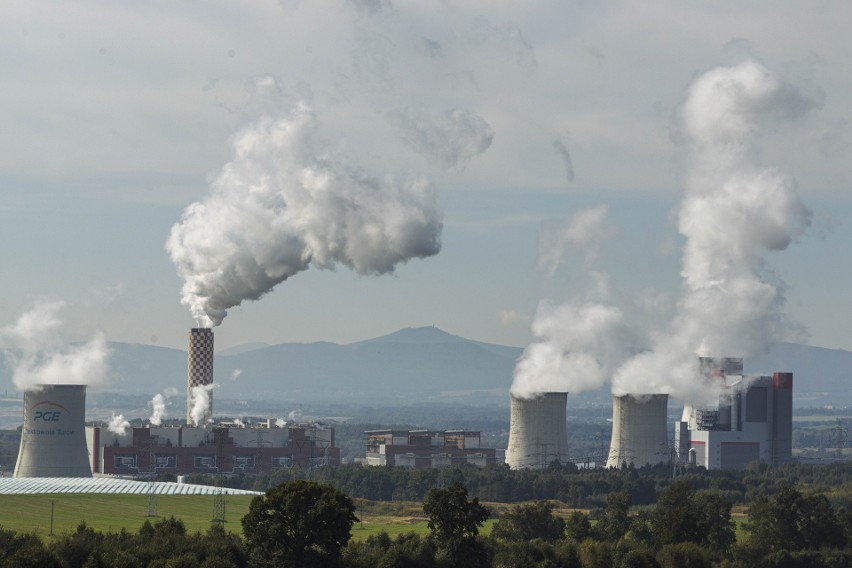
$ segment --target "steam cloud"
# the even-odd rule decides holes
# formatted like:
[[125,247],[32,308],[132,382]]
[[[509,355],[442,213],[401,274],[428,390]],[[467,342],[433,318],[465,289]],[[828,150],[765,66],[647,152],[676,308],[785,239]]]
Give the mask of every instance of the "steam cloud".
[[164,417],[166,416],[166,399],[163,394],[157,393],[149,403],[152,408],[152,413],[149,419],[150,424],[154,426],[160,426]]
[[696,392],[697,356],[754,356],[763,352],[774,342],[789,337],[790,325],[784,315],[784,286],[777,277],[769,278],[766,268],[766,253],[785,250],[810,225],[811,213],[799,199],[794,178],[778,169],[759,165],[759,131],[764,124],[792,120],[818,106],[761,64],[750,59],[736,66],[714,68],[697,79],[690,88],[681,113],[683,129],[691,154],[685,196],[678,215],[678,228],[686,239],[682,260],[683,289],[677,312],[668,332],[654,337],[653,349],[627,362],[614,376],[613,392],[667,392],[688,401],[712,398],[709,393]]
[[[649,333],[651,349],[632,356],[628,346],[636,340],[619,309],[599,303],[573,304],[556,307],[544,301],[539,308],[531,330],[541,340],[530,345],[517,365],[512,393],[522,396],[548,390],[579,391],[600,385],[612,374],[612,390],[615,395],[667,393],[689,403],[711,402],[715,395],[698,378],[698,356],[754,356],[763,352],[774,342],[789,337],[792,326],[784,316],[784,283],[765,266],[767,253],[785,250],[810,225],[811,213],[798,198],[795,181],[787,173],[758,163],[761,126],[795,119],[818,105],[759,63],[750,60],[735,66],[711,69],[692,84],[680,113],[683,135],[689,151],[685,194],[678,213],[678,229],[685,239],[682,261],[682,291],[675,315],[665,328]],[[571,231],[583,225],[575,221],[561,229],[556,225],[544,228],[540,242],[539,266],[552,273],[559,264],[564,246],[586,244]],[[594,235],[592,230],[577,231],[578,236]],[[600,221],[591,223],[590,227],[601,227]]]
[[312,265],[331,270],[338,262],[363,275],[378,275],[393,272],[397,264],[413,258],[427,257],[439,253],[442,218],[434,188],[423,179],[396,180],[391,175],[375,176],[366,173],[319,139],[316,117],[306,105],[298,105],[285,117],[264,116],[238,133],[233,140],[235,156],[212,181],[212,194],[186,208],[179,223],[172,228],[166,247],[183,280],[182,300],[202,327],[219,326],[229,309],[247,300],[257,300],[285,280]]
[[215,385],[202,385],[200,386],[193,386],[190,390],[190,418],[194,426],[202,426],[205,416],[209,410],[211,405],[211,400],[210,393]]
[[45,301],[35,305],[19,317],[15,324],[0,329],[0,334],[7,357],[13,366],[13,381],[17,388],[23,390],[34,388],[37,384],[78,384],[95,385],[103,382],[107,379],[109,351],[105,337],[101,331],[95,332],[91,340],[81,345],[69,345],[62,340],[60,333],[62,322],[59,318],[59,312],[65,305],[61,301]]
[[127,432],[128,428],[130,428],[130,423],[126,420],[122,414],[115,415],[113,412],[110,420],[108,424],[108,430],[111,432],[120,436],[125,436]]

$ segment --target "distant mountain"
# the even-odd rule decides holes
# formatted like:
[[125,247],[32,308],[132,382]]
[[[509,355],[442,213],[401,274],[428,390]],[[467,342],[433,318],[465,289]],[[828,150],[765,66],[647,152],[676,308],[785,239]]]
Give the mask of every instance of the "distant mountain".
[[269,343],[259,342],[253,342],[235,346],[218,351],[217,350],[217,355],[222,356],[228,356],[237,355],[264,348],[269,347]]
[[[328,402],[333,401],[362,404],[441,402],[506,405],[515,362],[522,353],[522,348],[472,341],[433,327],[403,329],[388,335],[344,345],[326,342],[281,344],[277,345],[249,344],[218,352],[215,364],[216,398],[252,401]],[[746,372],[766,374],[776,371],[793,371],[796,405],[851,404],[852,397],[852,352],[781,342],[764,357],[746,361]],[[106,390],[148,397],[175,388],[182,398],[186,389],[186,351],[149,345],[110,343],[113,380]],[[0,371],[0,393],[16,391],[11,382],[11,369],[5,364]],[[607,392],[588,394],[588,400],[607,401]]]

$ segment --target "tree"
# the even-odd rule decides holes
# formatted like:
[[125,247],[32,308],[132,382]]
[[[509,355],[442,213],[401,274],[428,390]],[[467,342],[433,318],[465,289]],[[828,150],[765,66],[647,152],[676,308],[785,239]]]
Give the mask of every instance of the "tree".
[[247,550],[254,565],[302,568],[333,566],[339,562],[341,550],[350,539],[352,526],[356,521],[354,504],[346,495],[331,486],[303,480],[293,480],[268,490],[265,495],[256,497],[252,501],[248,512],[241,521]]
[[424,512],[428,517],[428,526],[438,551],[438,557],[443,557],[450,565],[470,567],[487,565],[486,550],[476,539],[479,527],[490,517],[490,510],[479,503],[479,499],[468,500],[468,490],[459,483],[454,483],[446,489],[431,489],[423,505]]
[[511,541],[528,541],[537,538],[552,542],[561,539],[564,534],[565,522],[560,518],[553,515],[554,504],[544,501],[538,501],[533,503],[517,506],[500,518],[493,526],[491,535],[496,538]]
[[477,536],[479,527],[490,517],[490,510],[479,503],[479,499],[468,500],[468,493],[466,488],[459,483],[455,483],[445,489],[431,489],[423,505],[424,512],[428,517],[428,527],[439,541],[444,542],[456,541],[464,538]]
[[630,493],[623,491],[622,492],[610,493],[607,497],[607,508],[604,515],[599,521],[595,528],[598,535],[601,540],[612,542],[617,542],[628,530],[630,526],[629,510],[632,503],[632,499]]
[[573,511],[565,521],[565,536],[576,543],[580,543],[584,540],[592,535],[592,527],[590,522],[588,516],[580,511]]

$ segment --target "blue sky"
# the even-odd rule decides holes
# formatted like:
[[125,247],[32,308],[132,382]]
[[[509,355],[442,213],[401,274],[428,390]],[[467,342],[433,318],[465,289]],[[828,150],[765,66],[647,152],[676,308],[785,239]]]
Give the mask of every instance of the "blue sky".
[[[848,64],[850,7],[849,2],[656,3],[626,2],[394,2],[375,0],[244,2],[53,3],[50,10],[15,1],[0,6],[0,261],[0,325],[11,324],[26,306],[45,297],[64,300],[67,339],[84,339],[100,328],[110,340],[184,347],[186,331],[195,322],[180,301],[181,280],[164,246],[185,207],[208,196],[211,181],[233,157],[232,136],[271,109],[246,87],[259,77],[275,77],[280,106],[305,101],[315,110],[320,135],[372,175],[423,176],[436,188],[443,213],[442,250],[437,255],[400,264],[393,275],[361,276],[340,265],[334,271],[309,268],[277,286],[261,300],[233,308],[216,334],[219,348],[252,341],[354,341],[410,326],[433,325],[473,339],[522,346],[531,341],[530,323],[541,298],[567,302],[584,295],[591,271],[606,272],[615,298],[656,298],[660,310],[644,317],[668,318],[680,287],[680,238],[674,216],[682,197],[685,162],[675,119],[691,82],[708,69],[753,57],[819,103],[819,108],[791,123],[769,125],[760,136],[760,160],[794,175],[802,201],[814,212],[811,227],[787,250],[767,255],[767,268],[786,283],[787,311],[814,345],[852,349],[852,325],[843,314],[852,301],[848,255],[852,242],[849,164],[852,72]],[[607,204],[612,231],[591,260],[581,251],[567,251],[553,275],[535,269],[541,223]],[[428,140],[414,143],[400,134],[399,116],[432,117],[459,108],[484,120],[493,135],[490,145],[451,156]],[[558,140],[569,155],[573,177],[554,145]]]

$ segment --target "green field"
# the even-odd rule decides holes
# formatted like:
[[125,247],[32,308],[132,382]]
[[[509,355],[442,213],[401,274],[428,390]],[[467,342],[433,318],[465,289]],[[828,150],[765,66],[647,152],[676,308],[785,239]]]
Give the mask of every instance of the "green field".
[[[134,533],[146,521],[147,495],[87,494],[57,494],[53,495],[0,495],[0,526],[20,532],[34,532],[40,536],[49,535],[51,522],[51,500],[54,514],[53,527],[54,533],[72,530],[82,521],[96,530],[107,532],[116,532],[124,528]],[[213,517],[213,496],[159,495],[157,499],[157,513],[159,518],[173,516],[183,520],[190,532],[207,530]],[[225,496],[225,506],[226,530],[240,531],[240,518],[247,512],[252,496],[248,495]]]
[[[147,518],[147,495],[92,494],[58,494],[53,495],[0,495],[0,527],[18,532],[33,532],[40,536],[49,536],[51,524],[51,500],[53,504],[53,533],[59,534],[65,531],[73,531],[83,520],[90,527],[103,532],[118,532],[123,528],[135,533]],[[384,530],[392,536],[411,531],[426,535],[428,528],[419,503],[382,503],[359,501],[356,516],[364,522],[357,522],[352,531],[353,539],[360,540]],[[173,516],[182,520],[190,532],[207,531],[213,517],[214,505],[213,496],[159,495],[156,502],[157,518],[151,518],[151,523],[161,518]],[[226,531],[241,532],[240,520],[247,512],[252,495],[225,496]],[[482,532],[487,535],[494,520],[487,522]]]

